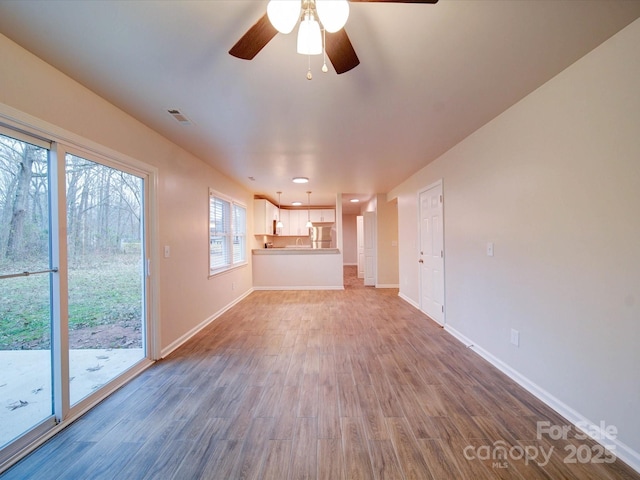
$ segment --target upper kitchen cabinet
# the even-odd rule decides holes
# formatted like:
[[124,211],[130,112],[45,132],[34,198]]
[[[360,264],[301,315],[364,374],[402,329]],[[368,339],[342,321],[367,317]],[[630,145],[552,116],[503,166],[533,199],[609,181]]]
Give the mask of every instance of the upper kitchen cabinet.
[[289,210],[289,235],[296,236],[309,236],[309,230],[306,226],[308,219],[308,210]]
[[288,209],[280,209],[280,219],[284,226],[278,230],[278,235],[285,236],[309,236],[309,230],[306,226],[308,215],[306,210]]
[[266,199],[254,199],[254,235],[274,235],[274,220],[278,220],[278,208]]
[[286,236],[290,235],[290,218],[289,211],[284,209],[278,210],[276,206],[276,219],[282,223],[282,227],[276,230],[277,235]]
[[312,209],[310,212],[310,218],[312,223],[335,223],[335,209]]

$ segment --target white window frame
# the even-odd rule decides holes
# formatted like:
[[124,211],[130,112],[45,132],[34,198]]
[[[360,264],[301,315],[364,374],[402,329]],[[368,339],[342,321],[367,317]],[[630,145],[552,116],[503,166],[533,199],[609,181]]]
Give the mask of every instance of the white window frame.
[[[209,266],[209,273],[210,277],[247,264],[247,208],[244,204],[214,190],[209,188]],[[212,221],[214,201],[223,206],[223,225],[216,224]],[[214,256],[213,245],[220,242],[222,238],[221,250],[218,257],[222,257],[220,262],[212,263]],[[241,209],[244,213],[244,222],[238,226],[236,221],[237,209]]]

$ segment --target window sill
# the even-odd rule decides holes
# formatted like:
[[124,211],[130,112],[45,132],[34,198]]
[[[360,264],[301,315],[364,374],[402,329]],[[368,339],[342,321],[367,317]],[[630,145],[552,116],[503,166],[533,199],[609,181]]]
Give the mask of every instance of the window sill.
[[209,273],[208,278],[210,279],[240,268],[248,266],[248,262],[245,261],[245,262],[237,264],[232,266],[219,269]]

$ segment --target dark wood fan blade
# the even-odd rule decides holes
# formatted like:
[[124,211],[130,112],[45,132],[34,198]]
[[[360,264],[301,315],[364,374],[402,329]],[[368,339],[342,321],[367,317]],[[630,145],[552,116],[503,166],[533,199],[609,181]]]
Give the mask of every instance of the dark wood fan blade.
[[326,32],[325,45],[326,52],[337,74],[342,74],[356,67],[360,62],[352,45],[344,29],[342,29],[337,32],[333,33]]
[[238,58],[249,60],[253,59],[262,49],[278,32],[272,25],[268,18],[266,12],[240,39],[229,51],[229,54]]
[[381,2],[392,3],[405,3],[428,4],[434,4],[438,2],[438,0],[351,0],[349,1],[353,3],[358,2],[362,2],[362,3],[366,2],[370,3],[374,2],[378,2],[383,3]]

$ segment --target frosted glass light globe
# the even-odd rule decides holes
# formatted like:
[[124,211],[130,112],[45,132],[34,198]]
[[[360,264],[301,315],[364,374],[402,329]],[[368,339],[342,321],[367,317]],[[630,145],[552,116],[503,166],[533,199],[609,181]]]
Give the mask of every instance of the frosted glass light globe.
[[267,14],[271,23],[280,33],[287,34],[292,31],[300,18],[301,4],[301,0],[270,0],[267,6]]
[[336,32],[345,26],[349,15],[349,4],[347,0],[316,0],[316,8],[320,21],[326,30],[328,32],[332,33]]

